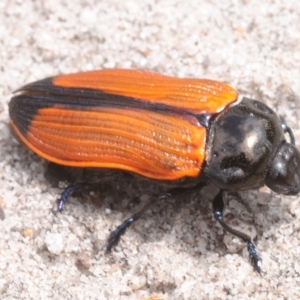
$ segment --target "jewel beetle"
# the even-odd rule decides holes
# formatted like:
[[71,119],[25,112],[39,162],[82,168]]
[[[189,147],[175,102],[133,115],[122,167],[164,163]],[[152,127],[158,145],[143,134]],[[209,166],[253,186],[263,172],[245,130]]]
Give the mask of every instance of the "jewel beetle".
[[[24,144],[40,156],[52,162],[66,166],[121,170],[159,181],[179,181],[183,179],[190,180],[194,186],[186,188],[177,186],[162,194],[156,196],[139,211],[122,223],[109,237],[107,251],[111,250],[129,226],[138,219],[152,204],[186,192],[186,189],[200,189],[204,184],[213,183],[219,190],[213,201],[213,213],[215,218],[226,231],[238,237],[247,244],[250,260],[255,270],[261,274],[260,258],[250,237],[226,224],[223,218],[224,203],[222,194],[227,191],[241,191],[260,188],[265,185],[278,194],[295,195],[299,193],[300,185],[300,153],[295,146],[295,140],[292,130],[276,114],[273,110],[262,102],[246,98],[239,101],[237,91],[225,83],[204,79],[176,78],[151,72],[125,69],[108,69],[64,75],[48,78],[28,84],[19,89],[10,101],[9,110],[12,127]],[[58,206],[60,211],[71,193],[89,183],[78,183],[68,187],[62,194]]]

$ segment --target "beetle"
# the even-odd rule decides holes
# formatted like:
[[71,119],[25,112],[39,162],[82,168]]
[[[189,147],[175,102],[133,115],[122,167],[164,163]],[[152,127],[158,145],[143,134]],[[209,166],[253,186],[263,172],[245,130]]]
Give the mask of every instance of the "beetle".
[[[276,114],[273,110],[262,102],[246,98],[238,102],[238,92],[231,86],[221,82],[207,79],[176,78],[151,72],[125,69],[106,69],[56,76],[31,83],[19,88],[9,103],[9,112],[13,129],[24,144],[37,154],[49,161],[66,166],[89,168],[114,169],[129,172],[158,181],[178,181],[184,179],[193,183],[192,187],[175,187],[164,193],[156,196],[139,211],[120,225],[109,237],[107,249],[109,252],[130,225],[134,222],[155,202],[165,200],[175,195],[181,195],[188,189],[200,189],[204,184],[211,183],[218,187],[219,191],[213,200],[213,213],[215,218],[226,231],[238,237],[247,244],[251,264],[258,273],[262,272],[260,265],[261,259],[250,237],[243,233],[230,227],[223,219],[224,202],[223,193],[227,191],[242,191],[259,188],[265,185],[278,194],[297,195],[300,189],[300,153],[295,146],[295,139],[292,131]],[[62,212],[64,204],[71,193],[89,183],[78,183],[68,187],[62,194],[57,209]]]

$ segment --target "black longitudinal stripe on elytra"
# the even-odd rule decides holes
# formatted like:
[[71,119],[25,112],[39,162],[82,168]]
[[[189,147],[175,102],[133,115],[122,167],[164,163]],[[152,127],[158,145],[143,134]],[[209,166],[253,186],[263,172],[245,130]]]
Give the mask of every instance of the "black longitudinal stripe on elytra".
[[[99,90],[82,88],[68,88],[52,85],[52,78],[48,78],[24,86],[18,90],[19,94],[13,97],[9,105],[9,113],[11,118],[22,133],[24,135],[26,135],[32,119],[37,113],[39,109],[57,106],[61,106],[65,108],[69,108],[75,110],[89,110],[94,107],[117,107],[141,109],[157,112],[165,114],[193,115],[185,110],[173,106],[160,103],[153,103],[149,101],[126,96],[111,94]],[[201,122],[203,115],[196,116],[202,125],[205,125]]]

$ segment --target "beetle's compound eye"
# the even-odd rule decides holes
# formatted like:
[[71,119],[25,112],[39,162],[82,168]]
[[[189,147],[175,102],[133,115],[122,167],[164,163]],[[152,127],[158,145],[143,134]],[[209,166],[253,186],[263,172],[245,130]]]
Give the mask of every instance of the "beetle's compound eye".
[[298,149],[293,145],[285,142],[281,146],[278,151],[272,163],[268,172],[267,177],[266,185],[271,189],[279,194],[294,195],[298,194],[300,190],[300,153]]

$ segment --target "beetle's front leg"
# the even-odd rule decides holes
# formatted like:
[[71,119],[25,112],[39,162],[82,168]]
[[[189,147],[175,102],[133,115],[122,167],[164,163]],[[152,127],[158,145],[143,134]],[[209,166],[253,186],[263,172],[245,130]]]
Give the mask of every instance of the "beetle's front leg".
[[260,274],[262,273],[262,270],[260,266],[261,259],[257,252],[253,243],[249,235],[234,229],[225,223],[223,219],[224,202],[223,199],[223,190],[220,190],[213,200],[213,211],[215,219],[219,222],[219,223],[226,231],[239,238],[244,242],[247,243],[247,247],[250,258],[251,263],[255,270]]

